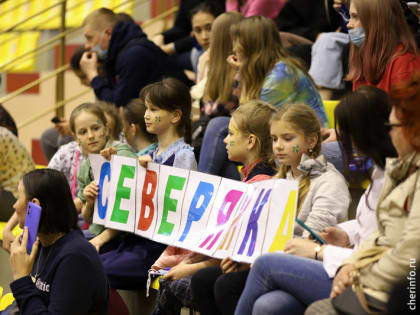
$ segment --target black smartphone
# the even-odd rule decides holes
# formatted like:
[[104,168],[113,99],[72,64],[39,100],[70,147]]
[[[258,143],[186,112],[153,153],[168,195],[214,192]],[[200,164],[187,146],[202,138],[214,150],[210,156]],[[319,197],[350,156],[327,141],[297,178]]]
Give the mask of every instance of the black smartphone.
[[60,123],[61,121],[62,120],[58,117],[53,117],[51,120],[52,123]]

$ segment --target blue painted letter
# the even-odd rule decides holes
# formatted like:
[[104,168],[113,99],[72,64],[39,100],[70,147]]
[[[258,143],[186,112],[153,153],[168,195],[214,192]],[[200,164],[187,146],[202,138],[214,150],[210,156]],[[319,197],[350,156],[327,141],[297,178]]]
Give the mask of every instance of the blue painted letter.
[[[188,214],[187,222],[181,237],[180,237],[179,241],[182,242],[184,241],[191,228],[192,222],[199,221],[207,208],[209,204],[214,191],[214,185],[209,183],[200,181],[191,203]],[[197,207],[199,201],[202,195],[204,199],[200,207]]]
[[107,200],[106,198],[105,204],[102,204],[102,198],[103,200],[102,193],[104,192],[102,192],[104,180],[107,176],[108,180],[108,182],[110,181],[111,171],[110,164],[109,162],[105,162],[102,166],[101,168],[99,184],[98,201],[98,216],[102,219],[104,219],[106,215],[106,212],[108,204],[108,196],[106,196]]

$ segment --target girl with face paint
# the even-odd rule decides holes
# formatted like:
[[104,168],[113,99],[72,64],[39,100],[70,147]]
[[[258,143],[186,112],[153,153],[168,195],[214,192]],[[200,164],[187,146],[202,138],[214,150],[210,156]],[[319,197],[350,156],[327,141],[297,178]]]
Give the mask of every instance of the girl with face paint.
[[239,162],[243,164],[242,172],[242,181],[250,183],[271,178],[274,174],[275,164],[272,157],[271,138],[269,131],[269,120],[276,110],[272,105],[257,100],[253,100],[237,108],[232,114],[228,129],[228,134],[224,140],[229,159],[235,162]]
[[399,0],[352,0],[349,8],[350,19],[347,25],[351,43],[349,62],[349,72],[347,79],[353,81],[353,91],[363,85],[372,85],[389,92],[391,87],[397,83],[409,79],[416,70],[420,70],[420,58],[417,47],[412,34],[408,26]]
[[[98,154],[106,148],[112,147],[118,155],[136,158],[136,155],[130,146],[110,139],[106,116],[99,104],[88,103],[84,103],[75,108],[71,113],[70,122],[70,126],[73,135],[82,151],[82,154],[87,157],[90,154]],[[81,212],[83,217],[88,223],[92,223],[94,203],[98,195],[99,188],[97,183],[94,180],[89,159],[85,159],[80,166],[77,175],[77,181],[79,189],[77,196],[83,204]],[[101,225],[95,224],[91,224],[85,234],[95,248],[99,251],[103,245],[113,239],[118,233]]]
[[[266,123],[270,125],[269,131],[271,136],[272,151],[276,160],[280,163],[277,174],[272,177],[299,181],[296,216],[313,230],[319,232],[329,225],[334,225],[345,217],[350,200],[350,195],[344,177],[320,154],[321,146],[320,123],[314,111],[307,104],[285,104],[273,114],[271,118]],[[246,314],[241,310],[235,309],[248,277],[249,267],[226,258],[221,263],[219,268],[209,268],[198,271],[191,278],[191,288],[194,308],[203,315],[212,314]],[[241,137],[234,138],[229,135],[225,141],[228,145],[233,139],[237,144],[250,141],[243,139],[243,122],[234,111],[229,128],[230,134],[235,134],[234,128],[237,128]],[[286,243],[285,252],[292,255],[296,246],[292,241],[301,241],[300,237],[308,237],[309,233],[303,230],[299,225],[295,224],[294,231],[294,239]],[[230,147],[229,148],[229,159],[238,158],[244,154]],[[254,314],[298,314],[289,310],[282,312],[259,312]],[[284,298],[264,301],[268,307]],[[271,283],[271,279],[267,278],[265,283]],[[237,110],[242,111],[244,104]]]

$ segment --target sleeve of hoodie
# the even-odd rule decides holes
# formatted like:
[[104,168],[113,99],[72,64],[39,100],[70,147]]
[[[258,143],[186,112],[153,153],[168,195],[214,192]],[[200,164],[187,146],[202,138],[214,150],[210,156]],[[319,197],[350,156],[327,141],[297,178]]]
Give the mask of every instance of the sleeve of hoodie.
[[98,99],[115,104],[119,107],[124,106],[132,99],[138,97],[140,90],[145,86],[150,83],[160,62],[155,56],[153,52],[146,47],[136,45],[124,50],[118,55],[115,67],[116,76],[118,81],[115,87],[103,77],[97,76],[91,81],[91,85]]
[[192,29],[191,23],[190,12],[200,1],[196,0],[182,0],[174,23],[174,26],[170,29],[162,33],[164,40],[165,44],[169,43],[174,42],[175,47],[175,51],[178,53],[193,49],[194,39],[190,34]]
[[331,26],[329,22],[324,5],[324,1],[313,1],[313,5],[309,6],[307,4],[307,0],[288,0],[275,20],[279,31],[289,32],[306,38],[312,41],[315,41],[318,34],[322,32],[333,31],[341,24],[337,13],[332,8],[331,3],[330,2],[328,10]]

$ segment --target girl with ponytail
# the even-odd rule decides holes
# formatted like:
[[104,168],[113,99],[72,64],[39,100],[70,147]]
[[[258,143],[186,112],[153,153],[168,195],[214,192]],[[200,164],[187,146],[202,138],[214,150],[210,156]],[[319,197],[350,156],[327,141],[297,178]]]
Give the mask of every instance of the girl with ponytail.
[[[302,104],[287,104],[280,108],[271,121],[271,129],[273,152],[280,165],[278,172],[275,177],[295,180],[299,181],[299,190],[297,210],[296,216],[316,232],[321,232],[326,227],[335,225],[346,218],[348,206],[350,202],[350,195],[344,177],[320,154],[321,146],[320,124],[314,112],[309,106]],[[294,234],[305,237],[309,236],[308,232],[303,230],[299,225],[295,225]]]
[[[298,201],[296,217],[301,220],[314,231],[318,233],[328,226],[333,226],[345,219],[350,201],[350,195],[344,177],[320,154],[321,146],[320,123],[313,109],[307,105],[298,103],[285,104],[275,112],[270,121],[270,131],[272,142],[272,151],[279,166],[278,171],[274,178],[282,178],[299,181]],[[228,257],[220,262],[220,267],[206,268],[195,273],[191,279],[191,289],[194,308],[199,311],[201,315],[233,314],[246,284],[249,272],[249,265],[236,262]],[[309,233],[303,230],[299,225],[295,223],[294,238],[286,244],[284,252],[294,254],[301,241],[308,241],[299,237],[308,237]],[[263,304],[268,308],[283,299],[267,300]],[[252,314],[294,314],[288,310],[281,312],[261,312]],[[271,284],[270,279],[265,279],[261,282]],[[291,273],[290,269],[281,274],[281,276]],[[242,310],[234,314],[243,314]],[[236,120],[233,113],[232,120]],[[287,257],[293,255],[282,255]]]

